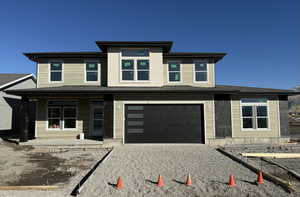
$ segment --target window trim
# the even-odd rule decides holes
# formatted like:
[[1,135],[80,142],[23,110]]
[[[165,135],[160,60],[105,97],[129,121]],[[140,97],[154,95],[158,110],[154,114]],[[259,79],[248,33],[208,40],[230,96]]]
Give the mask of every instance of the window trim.
[[[270,109],[269,100],[267,97],[267,102],[265,103],[259,103],[255,102],[251,103],[242,103],[242,99],[245,98],[245,97],[241,98],[240,99],[240,117],[241,131],[271,131],[270,122]],[[257,110],[256,106],[266,106],[267,108],[267,126],[269,127],[265,128],[259,128],[257,127],[258,123],[257,117],[256,115],[251,117],[252,119],[255,118],[256,128],[243,128],[243,120],[242,107],[244,106],[251,106],[251,107],[255,106],[255,110]],[[254,112],[254,111],[252,112],[256,114],[258,112]],[[260,117],[264,117],[265,119],[265,116],[258,116]]]
[[[210,79],[209,78],[210,69],[209,62],[206,58],[205,60],[194,60],[193,63],[193,83],[208,83]],[[198,72],[205,72],[207,73],[207,77],[206,81],[197,81],[196,78],[196,73]],[[207,64],[207,68],[206,71],[196,71],[195,66],[196,68],[196,63],[205,63]]]
[[[52,59],[48,61],[48,82],[51,83],[64,83],[64,64],[63,60],[57,59]],[[51,81],[51,63],[55,63],[53,62],[58,62],[62,64],[61,75],[62,75],[61,80],[62,81]]]
[[[140,83],[151,82],[151,64],[150,57],[151,53],[149,49],[141,48],[122,48],[120,49],[119,58],[119,82],[126,83],[126,82],[133,83]],[[149,64],[149,79],[147,80],[138,80],[138,73],[137,64],[137,60],[148,60]],[[123,80],[122,77],[122,70],[123,72],[122,65],[122,60],[133,60],[133,68],[134,76],[133,80]],[[144,49],[149,51],[149,56],[122,56],[122,51],[127,49]]]
[[[99,81],[101,86],[101,64],[99,60],[91,59],[87,59],[85,60],[84,61],[84,82],[87,83],[99,83]],[[87,71],[86,68],[87,63],[95,63],[93,62],[97,63],[98,68],[97,73],[98,71],[97,75],[98,79],[97,81],[87,81],[87,72],[97,72],[95,71]]]
[[[167,82],[170,83],[176,83],[174,84],[178,83],[182,83],[183,82],[182,75],[182,61],[178,60],[168,60],[167,63]],[[180,72],[180,81],[170,81],[169,78],[169,72]],[[180,71],[169,71],[169,63],[170,63],[173,62],[179,63]]]
[[[78,101],[76,100],[63,100],[65,99],[59,100],[55,100],[49,99],[51,100],[47,100],[46,107],[46,123],[45,128],[46,126],[46,131],[78,131]],[[63,104],[62,107],[57,107],[60,108],[61,114],[61,128],[49,128],[49,116],[48,118],[49,102],[51,101],[65,101],[76,102],[75,106],[66,106],[67,108],[70,107],[76,108],[76,121],[75,128],[64,128],[64,116],[63,112],[64,106]],[[50,107],[52,107],[51,105]],[[53,107],[55,107],[54,105]]]

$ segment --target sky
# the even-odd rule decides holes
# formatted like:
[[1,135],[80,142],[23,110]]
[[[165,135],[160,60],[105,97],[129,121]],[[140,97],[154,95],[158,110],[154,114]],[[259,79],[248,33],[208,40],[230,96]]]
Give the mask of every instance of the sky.
[[300,84],[300,0],[294,0],[208,0],[183,1],[167,0],[133,0],[129,1],[123,0],[45,0],[41,1],[35,0],[1,0],[0,9],[0,73],[35,73],[35,64],[21,54],[25,52],[51,52],[74,51],[99,51],[94,41],[174,41],[172,52],[224,52],[228,53],[223,59],[216,64],[216,83],[224,85],[234,85],[288,89]]

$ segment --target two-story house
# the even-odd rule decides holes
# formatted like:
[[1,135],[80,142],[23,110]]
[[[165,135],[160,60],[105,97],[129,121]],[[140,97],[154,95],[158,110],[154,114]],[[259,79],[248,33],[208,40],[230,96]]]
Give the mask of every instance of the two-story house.
[[[296,93],[288,90],[219,85],[215,85],[215,72],[217,63],[227,54],[223,53],[191,53],[171,52],[172,42],[166,41],[125,42],[109,41],[97,41],[96,43],[102,52],[66,52],[44,53],[25,53],[24,55],[36,63],[37,89],[12,90],[8,93],[22,96],[24,100],[35,100],[37,104],[35,130],[36,138],[56,138],[69,137],[74,138],[83,132],[86,137],[95,137],[99,139],[113,139],[125,143],[197,143],[214,144],[231,143],[282,142],[288,140],[288,103],[287,96]],[[26,141],[26,128],[22,139]]]

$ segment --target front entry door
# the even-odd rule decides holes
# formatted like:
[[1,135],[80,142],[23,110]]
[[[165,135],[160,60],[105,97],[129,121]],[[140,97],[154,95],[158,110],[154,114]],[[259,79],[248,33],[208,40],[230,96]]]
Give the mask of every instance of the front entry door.
[[103,106],[92,106],[91,113],[91,126],[90,135],[93,136],[103,136],[103,125],[104,119]]

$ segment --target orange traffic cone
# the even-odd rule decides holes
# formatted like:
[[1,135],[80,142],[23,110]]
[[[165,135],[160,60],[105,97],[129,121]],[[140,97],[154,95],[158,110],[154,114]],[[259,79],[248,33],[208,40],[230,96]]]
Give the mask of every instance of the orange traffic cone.
[[190,174],[188,174],[186,182],[186,186],[191,186],[192,184],[192,180]]
[[234,177],[231,173],[230,175],[229,184],[227,184],[231,187],[232,187],[236,186],[235,182]]
[[119,190],[124,188],[124,185],[122,180],[120,176],[117,181],[116,188]]
[[257,182],[259,184],[263,184],[263,176],[261,170],[258,175]]
[[164,185],[163,179],[161,175],[160,174],[157,182],[157,186],[161,187],[165,186]]

